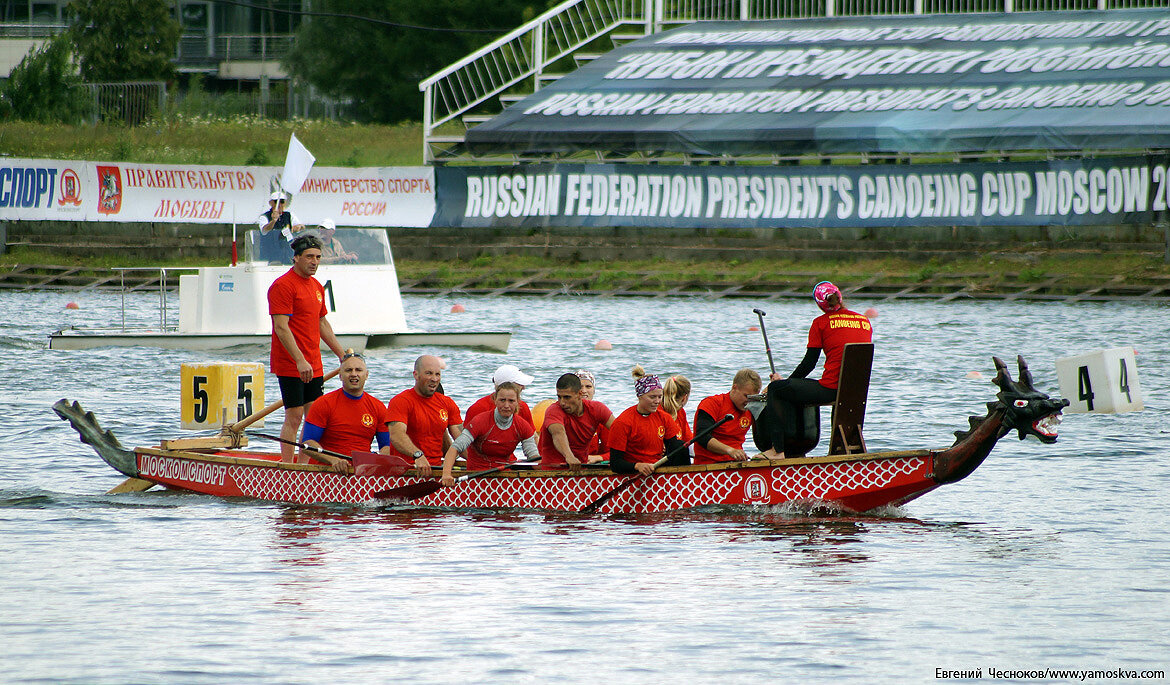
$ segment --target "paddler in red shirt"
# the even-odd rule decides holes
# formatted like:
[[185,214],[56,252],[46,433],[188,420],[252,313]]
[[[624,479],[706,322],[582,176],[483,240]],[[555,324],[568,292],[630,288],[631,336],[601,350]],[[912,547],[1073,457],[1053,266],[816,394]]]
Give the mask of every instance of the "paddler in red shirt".
[[457,454],[466,450],[466,468],[470,471],[486,470],[515,462],[514,450],[520,444],[527,458],[533,460],[539,457],[532,424],[518,415],[521,390],[520,386],[507,380],[499,384],[492,395],[494,406],[492,412],[480,413],[465,421],[463,430],[448,449],[443,462],[442,485],[449,487],[455,484],[452,471]]
[[603,403],[581,398],[581,379],[577,374],[565,373],[556,382],[557,402],[549,406],[545,413],[538,444],[541,459],[540,468],[545,469],[569,468],[574,471],[580,471],[582,463],[589,462],[588,450],[600,427],[610,427],[614,421],[613,414]]
[[667,379],[663,384],[663,393],[662,406],[665,411],[674,418],[681,431],[681,437],[684,442],[689,442],[694,436],[688,421],[685,406],[689,400],[689,396],[692,388],[690,381],[685,376],[675,375]]
[[748,456],[743,448],[747,433],[753,423],[753,416],[747,408],[748,396],[758,394],[762,386],[761,376],[753,370],[744,368],[735,374],[730,392],[705,398],[697,406],[694,421],[694,434],[702,435],[721,418],[729,414],[733,416],[732,420],[715,428],[708,438],[697,440],[694,446],[694,464],[703,464],[747,460]]
[[440,466],[445,451],[447,434],[452,440],[458,437],[462,429],[462,420],[459,409],[453,400],[439,391],[443,361],[436,356],[424,355],[416,359],[413,374],[416,384],[411,388],[401,392],[388,402],[389,435],[394,454],[412,461],[423,477],[432,476],[432,466]]
[[[306,416],[302,440],[307,447],[320,448],[344,454],[369,451],[372,440],[376,439],[381,453],[391,454],[387,424],[387,407],[377,398],[363,390],[369,375],[364,356],[348,350],[343,357],[340,375],[342,387],[325,395],[314,403]],[[313,454],[313,458],[328,462],[339,473],[348,473],[348,461],[324,454]]]
[[[520,392],[534,380],[532,376],[524,373],[517,367],[513,365],[501,365],[492,376],[493,388],[493,393],[484,396],[468,407],[464,414],[464,426],[469,425],[474,417],[481,413],[489,413],[496,408],[494,390],[499,388],[502,383],[509,382],[519,386]],[[524,419],[530,424],[535,425],[529,405],[520,399],[517,415]]]
[[[294,444],[303,419],[315,400],[323,395],[323,367],[319,344],[323,339],[340,360],[345,353],[326,318],[327,313],[322,286],[314,277],[322,258],[322,243],[315,236],[301,236],[292,241],[293,267],[273,282],[266,294],[273,326],[270,358],[271,370],[278,379],[285,412],[280,437]],[[282,462],[294,462],[294,447],[287,442],[281,446]]]
[[[872,341],[872,327],[868,317],[845,308],[841,291],[829,281],[822,281],[813,288],[814,302],[824,313],[813,321],[809,329],[806,356],[787,379],[774,380],[768,385],[766,411],[771,420],[761,423],[761,427],[767,426],[771,445],[761,453],[766,458],[784,458],[784,427],[782,421],[775,418],[783,415],[777,402],[783,400],[798,406],[831,404],[836,399],[841,362],[845,344]],[[823,349],[826,357],[821,378],[816,380],[806,378],[816,364]]]
[[690,460],[681,437],[681,430],[674,418],[661,407],[663,387],[656,375],[646,375],[641,365],[633,368],[635,394],[638,398],[637,404],[623,411],[613,423],[610,432],[610,467],[616,473],[622,473],[648,475],[655,470],[657,461],[669,454],[668,465],[688,465]]
[[[598,426],[597,433],[587,449],[588,463],[595,463],[608,460],[608,449],[607,444],[608,428],[604,426]],[[572,373],[580,378],[581,386],[580,396],[584,400],[594,400],[596,387],[594,374],[586,370],[580,369]]]

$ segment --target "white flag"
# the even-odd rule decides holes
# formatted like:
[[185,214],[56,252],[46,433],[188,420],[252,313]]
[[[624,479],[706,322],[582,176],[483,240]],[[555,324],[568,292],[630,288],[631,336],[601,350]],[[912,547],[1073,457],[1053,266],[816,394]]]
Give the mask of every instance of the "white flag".
[[285,163],[281,178],[281,187],[287,193],[293,194],[298,193],[309,174],[312,167],[316,160],[306,147],[296,138],[295,134],[291,134]]

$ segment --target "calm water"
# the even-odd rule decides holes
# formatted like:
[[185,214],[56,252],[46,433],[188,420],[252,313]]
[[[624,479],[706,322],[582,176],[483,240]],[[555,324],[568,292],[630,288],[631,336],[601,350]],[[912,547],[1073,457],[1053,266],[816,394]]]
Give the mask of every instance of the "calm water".
[[[610,517],[356,507],[296,507],[165,492],[104,496],[120,479],[49,408],[61,396],[79,400],[130,446],[183,435],[178,428],[179,365],[185,361],[265,361],[264,349],[208,354],[138,349],[60,352],[46,350],[46,333],[64,324],[102,324],[120,318],[118,296],[100,293],[0,293],[0,372],[0,445],[0,681],[58,683],[660,682],[935,681],[935,669],[1105,668],[1170,670],[1170,533],[1167,529],[1167,459],[1170,308],[1142,304],[922,303],[850,302],[855,309],[877,306],[875,370],[865,433],[871,449],[944,447],[993,396],[991,355],[1028,358],[1040,389],[1057,394],[1054,359],[1103,347],[1134,345],[1147,409],[1126,415],[1067,415],[1058,444],[1046,446],[1008,436],[973,476],[879,517],[824,517],[796,511],[729,511]],[[508,328],[516,332],[508,356],[448,349],[444,386],[462,407],[488,391],[493,368],[509,361],[538,377],[526,399],[551,398],[556,375],[581,366],[598,374],[598,398],[617,411],[633,403],[628,369],[636,362],[660,373],[684,373],[696,384],[690,411],[704,395],[725,391],[738,367],[768,368],[752,307],[763,307],[779,369],[786,374],[800,358],[808,323],[817,312],[811,302],[558,298],[407,298],[410,323],[428,329]],[[384,400],[408,386],[414,350],[374,355],[369,390]],[[155,319],[156,298],[146,293],[129,300],[131,320]],[[592,350],[600,337],[613,342],[613,352]],[[447,313],[454,302],[466,305],[466,314]]]

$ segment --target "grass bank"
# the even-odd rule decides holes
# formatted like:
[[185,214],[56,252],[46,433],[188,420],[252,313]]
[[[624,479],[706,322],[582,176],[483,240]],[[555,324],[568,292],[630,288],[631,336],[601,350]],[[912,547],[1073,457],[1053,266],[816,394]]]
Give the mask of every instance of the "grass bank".
[[[602,290],[636,282],[639,290],[668,290],[686,282],[727,287],[756,282],[767,283],[788,278],[830,279],[844,286],[868,282],[919,283],[930,281],[971,282],[981,288],[1017,284],[1041,283],[1061,274],[1061,285],[1088,287],[1107,282],[1156,283],[1170,279],[1170,268],[1157,255],[1112,253],[1106,259],[1096,253],[1049,252],[1039,251],[1024,254],[1009,252],[992,252],[977,258],[922,262],[893,257],[834,261],[732,260],[728,262],[644,260],[568,263],[551,259],[511,256],[481,256],[471,260],[451,261],[395,260],[402,283],[420,282],[432,287],[453,288],[473,281],[476,287],[502,287],[539,273],[539,282],[571,284],[574,290]],[[96,269],[143,266],[191,267],[209,265],[206,260],[195,259],[159,261],[110,257],[83,259],[18,247],[0,257],[0,270],[7,270],[17,265],[42,264]]]
[[0,122],[0,154],[16,157],[173,164],[244,165],[281,165],[284,160],[291,132],[315,154],[319,166],[412,166],[422,164],[422,124],[378,125],[342,123],[325,121],[279,121],[242,118],[173,117],[134,127],[104,124],[72,126],[46,125],[23,122]]

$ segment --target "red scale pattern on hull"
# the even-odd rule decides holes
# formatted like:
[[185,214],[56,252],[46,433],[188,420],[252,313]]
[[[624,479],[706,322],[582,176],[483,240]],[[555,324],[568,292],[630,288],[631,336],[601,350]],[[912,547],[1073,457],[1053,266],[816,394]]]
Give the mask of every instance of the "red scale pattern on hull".
[[[851,511],[864,511],[892,503],[907,501],[937,486],[930,478],[932,459],[928,455],[885,459],[809,464],[800,464],[659,474],[642,480],[607,502],[599,511],[603,513],[636,513],[669,511],[705,505],[776,505],[791,501],[835,501]],[[272,466],[225,464],[168,456],[138,455],[142,477],[172,487],[225,497],[241,496],[268,500],[302,503],[371,501],[373,493],[421,481],[415,477],[357,477],[319,471],[294,470]],[[471,480],[414,501],[419,505],[459,508],[516,508],[546,510],[577,511],[631,477],[608,474],[576,476],[506,475]]]

